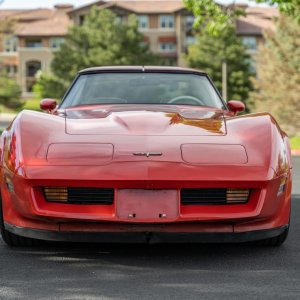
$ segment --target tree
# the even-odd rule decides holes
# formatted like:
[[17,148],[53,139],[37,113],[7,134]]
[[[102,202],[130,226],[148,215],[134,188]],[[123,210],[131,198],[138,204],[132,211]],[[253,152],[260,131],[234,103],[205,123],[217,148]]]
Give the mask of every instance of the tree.
[[0,71],[0,104],[1,104],[9,108],[18,108],[22,107],[23,103],[21,100],[21,89],[14,79],[10,78],[9,77],[4,71]]
[[35,95],[38,99],[46,98],[50,97],[56,99],[61,99],[64,94],[68,88],[69,86],[69,82],[65,80],[61,80],[57,77],[53,75],[49,74],[42,74],[42,73],[38,75],[37,81],[33,88],[33,91]]
[[256,111],[267,111],[274,115],[279,122],[286,131],[291,134],[299,134],[300,122],[300,103],[299,99],[300,91],[300,27],[297,22],[288,17],[282,16],[276,23],[276,32],[269,31],[265,33],[266,44],[260,48],[257,59],[257,67],[258,79],[254,81],[256,90],[252,93],[251,98],[254,104],[252,109]]
[[[195,21],[195,27],[200,27],[205,24],[210,34],[215,35],[220,34],[228,24],[232,24],[234,17],[243,13],[240,9],[235,9],[234,6],[228,7],[223,7],[216,3],[215,0],[183,0],[187,8],[192,11],[196,18]],[[266,3],[272,5],[277,5],[279,10],[283,13],[293,18],[300,24],[300,0],[252,0],[258,3]]]
[[[10,108],[20,108],[23,106],[23,102],[21,100],[21,88],[14,79],[9,77],[5,71],[4,66],[0,59],[0,104]],[[3,39],[5,35],[12,34],[13,30],[14,22],[13,20],[6,19],[2,19],[0,22],[0,44],[3,44]]]
[[[55,54],[52,66],[53,75],[51,79],[53,84],[55,82],[60,84],[62,88],[70,84],[78,70],[89,67],[95,66],[118,65],[142,65],[159,63],[159,59],[149,51],[149,47],[144,41],[144,36],[138,30],[138,24],[137,19],[133,16],[129,16],[127,22],[123,24],[111,10],[101,10],[94,7],[81,26],[76,26],[71,27],[67,36],[65,44],[61,46],[60,50]],[[47,93],[48,97],[53,95],[57,96],[51,85],[44,75],[38,83],[39,89]]]
[[198,33],[195,45],[190,46],[187,57],[187,61],[191,67],[200,69],[206,72],[211,76],[220,91],[222,87],[222,63],[226,61],[228,74],[228,99],[233,99],[247,101],[249,92],[252,88],[250,77],[251,77],[249,57],[240,39],[235,35],[235,26],[227,26],[221,33],[219,36],[214,36],[209,33],[208,30],[204,29]]
[[9,19],[5,18],[0,20],[0,39],[2,42],[4,34],[12,34],[14,31],[15,21],[13,19]]

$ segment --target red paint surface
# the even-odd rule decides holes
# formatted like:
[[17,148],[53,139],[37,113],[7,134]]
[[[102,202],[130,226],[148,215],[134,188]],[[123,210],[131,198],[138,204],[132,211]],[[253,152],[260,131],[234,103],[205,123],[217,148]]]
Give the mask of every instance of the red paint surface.
[[179,212],[179,194],[176,189],[172,190],[154,190],[132,189],[119,189],[116,196],[116,209],[117,217],[121,219],[128,219],[129,215],[132,215],[135,222],[146,222],[149,220],[160,219],[163,221],[174,221],[178,218]]
[[51,111],[55,109],[57,105],[57,104],[56,100],[52,99],[43,99],[40,103],[40,108],[43,110],[47,111]]
[[[1,188],[5,222],[24,227],[54,230],[95,231],[140,231],[191,232],[239,232],[274,228],[288,224],[290,212],[291,184],[291,160],[288,139],[271,116],[267,114],[254,114],[235,117],[229,112],[206,107],[168,106],[136,106],[124,105],[106,106],[88,106],[61,111],[54,115],[36,112],[23,111],[3,134],[0,145],[1,155]],[[117,196],[113,205],[72,205],[46,202],[42,192],[43,186],[82,187],[102,187],[114,188]],[[179,200],[180,188],[252,188],[250,200],[247,204],[208,206],[181,206]],[[150,157],[134,156],[132,152],[161,152],[162,156]],[[285,192],[278,197],[277,193],[281,179],[286,176],[288,177]],[[9,192],[5,182],[5,177],[11,178],[15,191]],[[127,217],[132,210],[136,207],[137,218],[133,219]],[[167,218],[159,218],[158,212],[166,212]],[[152,192],[159,189],[165,190],[165,194]],[[139,192],[132,194],[132,189],[139,189]],[[185,145],[195,145],[193,149]],[[181,154],[184,148],[184,160]]]

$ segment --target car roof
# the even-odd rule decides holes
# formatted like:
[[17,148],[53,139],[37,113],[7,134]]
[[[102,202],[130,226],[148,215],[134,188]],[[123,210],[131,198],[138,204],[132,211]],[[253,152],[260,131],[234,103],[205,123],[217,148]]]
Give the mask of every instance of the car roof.
[[156,72],[169,73],[186,73],[190,74],[207,75],[206,73],[195,69],[186,68],[174,67],[152,66],[106,66],[104,67],[94,67],[85,69],[80,71],[79,74],[103,73],[108,72],[122,72],[126,73],[127,72],[132,73],[130,72],[152,73]]

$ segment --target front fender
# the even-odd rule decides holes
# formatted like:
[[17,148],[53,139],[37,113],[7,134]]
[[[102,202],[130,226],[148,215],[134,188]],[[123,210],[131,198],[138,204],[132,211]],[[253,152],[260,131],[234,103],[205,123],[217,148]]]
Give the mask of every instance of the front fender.
[[291,165],[291,153],[287,135],[282,131],[273,116],[267,113],[259,113],[257,114],[250,114],[232,118],[230,118],[226,121],[228,134],[232,136],[233,141],[238,141],[246,148],[248,157],[248,163],[254,165],[260,165],[274,170],[277,177],[289,172]]

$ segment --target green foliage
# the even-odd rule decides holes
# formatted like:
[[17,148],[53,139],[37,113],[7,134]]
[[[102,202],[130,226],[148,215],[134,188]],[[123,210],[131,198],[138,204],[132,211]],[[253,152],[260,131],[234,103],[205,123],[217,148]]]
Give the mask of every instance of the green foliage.
[[249,57],[240,39],[235,35],[235,27],[232,25],[228,25],[221,33],[219,36],[214,36],[210,34],[208,30],[203,30],[198,33],[196,43],[189,48],[189,52],[187,59],[190,67],[196,68],[205,71],[211,76],[217,87],[220,91],[222,88],[222,64],[225,60],[227,64],[228,82],[228,100],[233,99],[247,102],[249,93],[252,88],[251,80],[250,79],[251,75],[249,61]]
[[257,61],[257,68],[258,78],[255,82],[256,91],[252,95],[252,100],[254,103],[253,109],[256,111],[267,111],[273,114],[279,122],[282,127],[290,134],[299,134],[300,122],[300,103],[299,99],[300,91],[300,27],[297,22],[288,17],[281,17],[276,24],[276,31],[265,33],[266,44],[259,50]]
[[41,74],[38,79],[36,84],[35,84],[33,89],[35,96],[39,99],[47,98],[50,97],[58,100],[62,98],[68,87],[69,83],[64,80],[60,80],[56,77],[52,75]]
[[61,50],[56,53],[53,63],[53,70],[56,76],[63,78],[71,81],[76,73],[81,69],[93,66],[118,65],[141,65],[156,62],[157,58],[149,52],[148,46],[144,43],[144,36],[138,32],[138,24],[135,16],[129,16],[128,20],[126,24],[121,24],[116,15],[111,10],[100,10],[94,7],[82,26],[75,26],[71,28],[66,40],[66,43],[62,46]]
[[40,99],[29,99],[24,102],[24,107],[23,105],[22,110],[24,109],[28,110],[41,111],[40,106]]
[[187,8],[192,11],[195,17],[195,21],[194,26],[196,28],[201,28],[205,24],[208,32],[212,35],[216,36],[218,35],[229,26],[233,24],[234,17],[244,13],[240,9],[235,10],[231,9],[227,9],[214,1],[215,0],[183,0]]
[[13,34],[15,27],[15,20],[6,18],[4,18],[0,20],[0,40],[2,40],[3,36],[4,35],[8,35]]
[[35,90],[44,96],[57,98],[63,94],[64,87],[70,84],[79,70],[90,67],[96,66],[119,65],[136,65],[159,64],[159,58],[151,53],[148,46],[144,42],[144,36],[138,30],[138,23],[136,17],[130,16],[124,25],[111,10],[100,10],[94,6],[87,18],[82,26],[75,26],[71,27],[66,38],[66,42],[55,55],[52,65],[52,70],[54,75],[50,78],[42,76]]
[[[214,35],[218,35],[225,29],[227,25],[232,24],[234,17],[243,13],[241,10],[234,9],[233,7],[222,7],[213,0],[183,0],[187,8],[192,11],[196,18],[195,21],[195,27],[200,27],[205,24],[207,29],[210,34]],[[296,19],[300,25],[300,0],[254,0],[255,2],[260,3],[267,3],[273,5],[277,5],[279,10],[283,13]]]
[[21,99],[21,89],[14,79],[8,77],[6,73],[2,72],[0,74],[0,104],[4,105],[5,107],[12,108],[18,108],[22,107],[23,103],[20,99]]
[[300,0],[256,0],[257,3],[267,3],[271,5],[277,5],[280,11],[288,16],[292,17],[293,18],[300,24]]
[[[0,60],[0,104],[7,108],[18,109],[16,108],[21,108],[23,104],[21,100],[20,101],[21,95],[21,89],[15,80],[9,77],[4,71]],[[4,36],[12,33],[14,28],[14,20],[2,19],[0,22],[0,44],[2,44]]]
[[298,136],[290,138],[290,143],[292,151],[293,150],[300,150],[300,137]]

